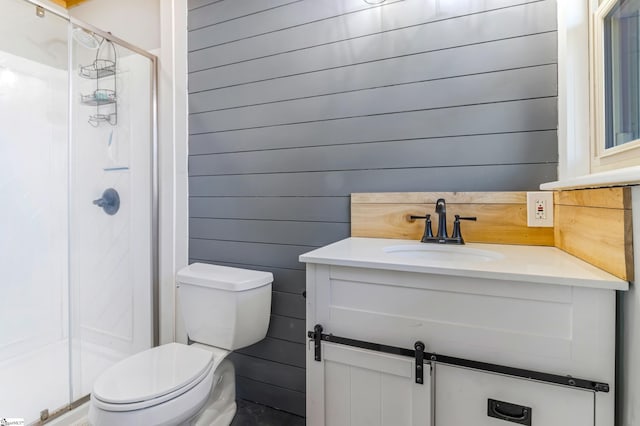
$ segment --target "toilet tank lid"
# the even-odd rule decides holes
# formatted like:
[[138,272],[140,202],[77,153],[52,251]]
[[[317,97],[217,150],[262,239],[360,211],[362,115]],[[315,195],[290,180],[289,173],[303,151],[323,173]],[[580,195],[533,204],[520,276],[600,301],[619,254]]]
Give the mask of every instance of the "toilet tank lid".
[[177,281],[178,285],[185,284],[220,289],[230,291],[243,291],[252,289],[267,285],[273,282],[273,277],[272,273],[252,270],[200,263],[194,263],[181,269],[177,274]]

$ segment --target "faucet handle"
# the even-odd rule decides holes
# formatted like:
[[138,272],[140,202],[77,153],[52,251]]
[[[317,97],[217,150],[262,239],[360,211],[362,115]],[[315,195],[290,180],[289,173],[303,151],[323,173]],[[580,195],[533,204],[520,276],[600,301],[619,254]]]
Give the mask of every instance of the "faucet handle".
[[426,218],[425,227],[422,239],[421,240],[423,243],[433,238],[431,215],[427,213]]
[[457,221],[462,220],[477,221],[477,217],[462,217],[458,215],[455,215],[455,220]]
[[462,216],[456,214],[453,226],[453,230],[452,234],[453,234],[451,238],[457,240],[458,245],[459,244],[464,244],[464,240],[461,234],[460,224],[460,220],[464,220],[475,221],[477,220],[477,217],[460,217]]
[[421,219],[426,219],[425,223],[425,227],[423,235],[421,242],[425,242],[428,240],[433,238],[432,225],[431,218],[431,214],[427,214],[424,216],[418,216],[412,215],[408,217],[410,220]]

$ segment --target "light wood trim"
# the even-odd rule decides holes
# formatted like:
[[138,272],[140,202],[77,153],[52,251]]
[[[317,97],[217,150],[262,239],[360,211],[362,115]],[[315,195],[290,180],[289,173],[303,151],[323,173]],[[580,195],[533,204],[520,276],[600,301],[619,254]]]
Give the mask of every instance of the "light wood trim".
[[526,192],[467,192],[451,193],[437,192],[435,193],[370,193],[352,194],[351,202],[351,235],[356,237],[394,238],[419,240],[424,233],[425,220],[409,220],[410,215],[422,216],[428,213],[432,214],[433,232],[437,232],[437,216],[435,212],[435,201],[439,198],[446,198],[448,211],[448,232],[452,231],[453,216],[457,214],[464,216],[477,216],[478,222],[465,221],[461,223],[462,235],[466,242],[473,242],[554,246],[553,228],[531,228],[527,227]]
[[[455,204],[455,210],[449,209],[448,232],[451,233],[454,214],[479,217],[477,222],[465,221],[461,223],[462,235],[466,242],[473,242],[511,244],[523,244],[549,246],[554,246],[554,237],[553,228],[527,228],[526,223],[526,205],[506,204],[492,204],[488,205],[468,204]],[[423,215],[427,212],[434,212],[435,204],[352,204],[351,235],[355,237],[392,238],[421,240],[424,230],[425,220],[410,220],[409,215]],[[433,232],[437,231],[437,215],[432,214]]]
[[408,204],[435,203],[438,198],[445,198],[448,204],[456,204],[460,203],[469,204],[519,204],[526,203],[526,192],[417,192],[408,192],[404,193],[357,193],[351,194],[351,204],[371,203],[380,204]]
[[624,280],[630,281],[634,278],[633,264],[632,223],[631,210],[625,209],[563,205],[556,205],[555,210],[555,243],[557,247]]
[[61,6],[68,9],[74,6],[76,6],[88,0],[51,0],[52,2]]
[[582,206],[606,208],[619,209],[631,209],[631,190],[627,187],[614,187],[612,188],[604,188],[584,190],[560,191],[554,194],[555,204],[559,205]]

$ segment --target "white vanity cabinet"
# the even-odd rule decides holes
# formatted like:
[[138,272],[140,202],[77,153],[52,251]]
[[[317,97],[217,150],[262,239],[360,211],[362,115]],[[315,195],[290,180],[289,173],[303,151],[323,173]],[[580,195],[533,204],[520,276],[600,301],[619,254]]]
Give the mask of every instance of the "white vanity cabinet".
[[[490,250],[497,255],[489,262],[433,260],[416,256],[393,257],[385,248],[399,240],[351,238],[300,256],[307,265],[307,330],[313,332],[316,325],[322,325],[322,341],[315,340],[311,333],[307,349],[307,425],[350,426],[368,425],[503,426],[518,424],[541,426],[613,426],[614,412],[615,330],[615,290],[626,290],[629,284],[553,248],[469,244],[468,250]],[[416,383],[416,359],[412,351],[417,341],[425,343],[424,353],[435,357],[424,359],[422,384]],[[375,349],[388,347],[405,351],[404,356]],[[316,343],[320,345],[319,362],[317,356]]]

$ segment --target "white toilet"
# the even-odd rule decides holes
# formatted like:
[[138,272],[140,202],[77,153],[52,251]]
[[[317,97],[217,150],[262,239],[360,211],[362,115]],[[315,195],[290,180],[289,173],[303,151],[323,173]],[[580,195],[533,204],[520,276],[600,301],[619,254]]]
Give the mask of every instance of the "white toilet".
[[118,362],[103,373],[94,383],[89,411],[89,420],[93,426],[174,425],[229,425],[235,414],[235,379],[233,366],[226,356],[233,350],[248,346],[263,339],[267,331],[270,315],[272,273],[195,263],[178,271],[177,284],[182,312],[191,345],[172,343],[149,349]]

